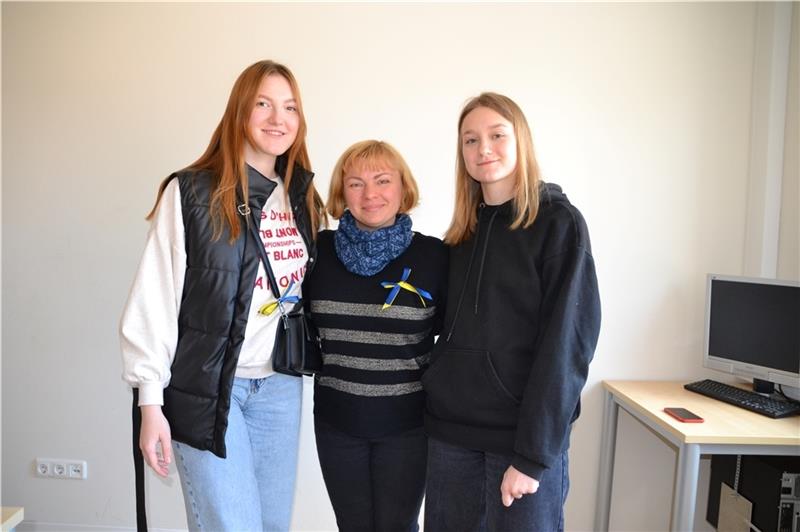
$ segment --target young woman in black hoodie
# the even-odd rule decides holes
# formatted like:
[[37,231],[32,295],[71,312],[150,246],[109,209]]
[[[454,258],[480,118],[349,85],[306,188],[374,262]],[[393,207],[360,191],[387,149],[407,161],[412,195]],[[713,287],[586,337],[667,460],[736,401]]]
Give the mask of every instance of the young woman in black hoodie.
[[569,486],[567,452],[571,427],[580,412],[580,396],[599,335],[600,303],[587,226],[580,212],[569,202],[559,186],[541,182],[529,128],[521,109],[508,97],[485,92],[467,103],[459,117],[455,211],[444,241],[451,246],[448,297],[443,331],[432,353],[430,368],[422,378],[427,397],[425,424],[429,439],[425,518],[425,531],[518,530],[563,530],[563,506]]

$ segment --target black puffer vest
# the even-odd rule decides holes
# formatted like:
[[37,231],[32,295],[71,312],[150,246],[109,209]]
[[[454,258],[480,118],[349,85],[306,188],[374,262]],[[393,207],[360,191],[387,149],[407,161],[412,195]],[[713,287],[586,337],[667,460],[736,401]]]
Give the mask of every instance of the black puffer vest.
[[[201,450],[208,450],[222,458],[226,457],[225,436],[233,381],[242,344],[259,263],[258,252],[243,215],[240,237],[231,245],[227,229],[217,241],[211,241],[212,227],[209,212],[209,202],[212,177],[208,172],[181,172],[175,175],[179,181],[185,232],[187,261],[182,300],[179,315],[179,339],[171,370],[171,382],[164,392],[164,413],[169,422],[173,439]],[[289,196],[296,224],[308,248],[309,270],[313,265],[316,252],[305,195],[313,175],[296,165],[291,182]],[[249,188],[249,206],[259,220],[261,210],[276,185],[248,166]],[[286,157],[280,157],[276,163],[277,174],[285,176]]]

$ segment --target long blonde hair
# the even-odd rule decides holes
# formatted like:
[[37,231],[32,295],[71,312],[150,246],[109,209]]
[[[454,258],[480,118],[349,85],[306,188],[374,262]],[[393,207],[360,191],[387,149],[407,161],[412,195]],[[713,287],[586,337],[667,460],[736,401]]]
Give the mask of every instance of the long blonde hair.
[[[213,177],[209,209],[213,228],[212,240],[220,239],[225,227],[229,230],[230,242],[234,242],[240,235],[240,216],[237,211],[237,188],[242,191],[244,202],[248,201],[248,179],[244,154],[245,144],[248,140],[247,124],[254,105],[259,86],[264,78],[271,75],[279,75],[289,83],[298,109],[299,123],[296,138],[287,153],[287,167],[284,184],[288,195],[295,163],[310,171],[310,163],[306,143],[306,125],[298,83],[288,67],[270,60],[262,60],[249,66],[240,74],[232,88],[223,117],[214,132],[204,153],[185,169],[194,171],[209,170]],[[320,225],[327,221],[323,203],[312,182],[308,188],[305,199],[311,222],[311,234],[314,239]],[[155,205],[147,216],[148,220],[152,219],[165,189],[170,180],[169,176],[160,185]]]
[[528,227],[533,224],[538,212],[540,179],[540,172],[535,156],[530,128],[522,111],[516,103],[506,96],[491,92],[484,92],[468,101],[463,108],[458,121],[458,133],[456,169],[456,196],[453,217],[444,239],[447,244],[454,245],[468,239],[474,234],[477,223],[477,206],[483,200],[480,185],[468,173],[464,161],[461,138],[461,127],[466,116],[476,108],[485,107],[495,111],[512,124],[516,141],[517,163],[514,172],[515,184],[513,202],[514,218],[510,228]]

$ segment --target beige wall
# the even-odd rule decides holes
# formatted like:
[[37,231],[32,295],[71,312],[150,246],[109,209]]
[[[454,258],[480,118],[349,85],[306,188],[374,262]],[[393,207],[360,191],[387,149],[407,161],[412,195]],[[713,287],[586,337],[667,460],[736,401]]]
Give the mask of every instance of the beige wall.
[[[129,393],[121,381],[116,326],[143,243],[147,213],[161,177],[198,157],[219,119],[232,82],[244,66],[265,56],[289,63],[300,80],[310,129],[309,145],[320,188],[324,193],[335,158],[351,142],[373,136],[391,141],[404,153],[420,182],[422,203],[414,213],[415,229],[441,236],[451,212],[456,118],[462,101],[484,89],[507,93],[526,110],[546,179],[560,183],[589,222],[603,298],[604,328],[585,394],[583,413],[573,432],[567,529],[588,530],[592,528],[600,432],[600,379],[689,379],[710,373],[701,367],[702,317],[705,273],[741,274],[744,247],[751,94],[756,7],[752,3],[463,5],[157,4],[4,3],[2,7],[3,243],[2,504],[24,505],[29,529],[69,526],[130,527],[133,523],[133,483],[130,456]],[[664,530],[667,526],[675,454],[643,428],[623,421],[619,440],[629,446],[619,460],[611,527],[618,530]],[[316,462],[312,431],[310,385],[306,388],[297,502],[292,527],[298,530],[330,530],[335,526]],[[177,475],[166,480],[148,479],[151,525],[160,528],[185,527]],[[83,482],[34,479],[32,462],[37,457],[86,459],[90,478]]]
[[792,35],[789,67],[790,65],[786,110],[784,163],[783,168],[781,216],[777,271],[778,278],[800,281],[800,154],[798,148],[800,144],[800,3],[795,3],[792,18]]
[[[4,500],[2,496],[2,455],[2,394],[0,394],[0,503]],[[2,218],[2,131],[0,131],[0,221]],[[0,306],[0,387],[2,384],[2,309]],[[0,234],[0,279],[2,279],[2,234]],[[0,52],[2,52],[2,47],[1,43],[2,35],[2,9],[0,9]],[[2,104],[0,103],[0,123],[2,123]],[[0,71],[2,71],[2,53],[0,53]],[[2,283],[0,283],[0,301],[2,301]],[[2,101],[2,87],[0,84],[0,102]]]

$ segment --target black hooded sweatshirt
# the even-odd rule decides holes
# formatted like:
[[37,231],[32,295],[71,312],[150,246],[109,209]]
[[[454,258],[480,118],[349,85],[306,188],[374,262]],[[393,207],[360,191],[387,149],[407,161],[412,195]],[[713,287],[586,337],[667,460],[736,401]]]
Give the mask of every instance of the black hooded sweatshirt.
[[580,415],[580,395],[598,339],[601,310],[595,269],[586,222],[556,184],[542,184],[538,214],[532,226],[512,230],[513,210],[511,201],[498,206],[480,205],[475,235],[450,249],[449,286],[444,328],[432,352],[430,369],[422,377],[427,396],[425,424],[428,435],[461,447],[511,455],[513,467],[537,480],[568,446],[571,423]]

